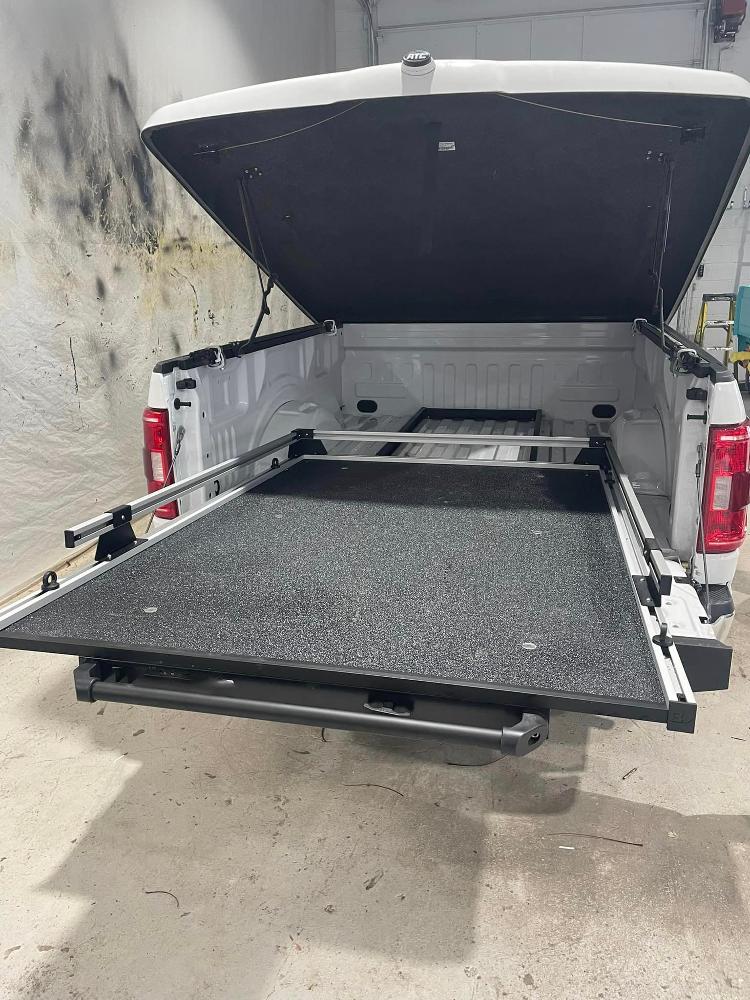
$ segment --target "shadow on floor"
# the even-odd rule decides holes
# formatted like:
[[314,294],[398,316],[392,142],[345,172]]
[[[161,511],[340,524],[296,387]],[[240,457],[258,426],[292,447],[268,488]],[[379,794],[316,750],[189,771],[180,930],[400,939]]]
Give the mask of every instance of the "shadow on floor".
[[[750,843],[748,817],[707,815],[687,818],[668,810],[580,789],[591,726],[611,727],[611,721],[566,715],[555,718],[553,743],[525,758],[494,761],[441,745],[109,705],[100,716],[96,706],[78,705],[61,689],[52,695],[57,726],[85,727],[96,741],[139,765],[109,806],[91,822],[54,877],[39,889],[82,899],[89,908],[67,940],[27,977],[19,996],[42,998],[222,996],[265,997],[296,968],[304,951],[322,949],[344,961],[351,952],[439,966],[469,961],[477,933],[486,940],[488,903],[495,933],[502,926],[503,948],[529,952],[529,939],[576,947],[605,922],[626,920],[646,949],[650,936],[671,925],[679,938],[684,915],[710,926],[720,912],[725,935],[747,922],[727,845]],[[578,836],[594,832],[632,843]],[[481,899],[484,927],[478,926]]]

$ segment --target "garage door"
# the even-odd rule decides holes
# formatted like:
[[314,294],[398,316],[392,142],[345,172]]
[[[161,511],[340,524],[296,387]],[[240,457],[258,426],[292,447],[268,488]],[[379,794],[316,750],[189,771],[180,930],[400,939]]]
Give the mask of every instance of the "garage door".
[[437,58],[533,59],[573,59],[657,63],[689,67],[701,65],[704,5],[699,2],[612,10],[583,11],[561,15],[543,15],[405,26],[381,26],[380,63],[398,62],[409,49],[426,48]]

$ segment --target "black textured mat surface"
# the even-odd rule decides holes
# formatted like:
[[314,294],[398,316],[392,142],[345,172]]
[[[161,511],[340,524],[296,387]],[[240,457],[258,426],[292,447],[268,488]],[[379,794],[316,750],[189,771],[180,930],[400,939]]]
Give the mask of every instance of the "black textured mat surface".
[[110,644],[336,665],[362,671],[446,679],[471,684],[542,690],[663,704],[663,697],[629,577],[597,471],[306,460],[10,626],[28,637],[59,637]]

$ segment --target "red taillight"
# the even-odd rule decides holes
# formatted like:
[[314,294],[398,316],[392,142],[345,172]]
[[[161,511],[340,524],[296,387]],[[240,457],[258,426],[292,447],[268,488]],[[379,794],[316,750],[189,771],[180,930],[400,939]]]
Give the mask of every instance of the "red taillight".
[[[163,409],[146,408],[143,415],[144,451],[143,450],[144,466],[148,491],[150,493],[174,482],[168,411]],[[179,513],[177,501],[174,500],[155,509],[155,516],[166,519],[176,518]]]
[[740,425],[710,428],[703,500],[703,521],[704,543],[702,550],[708,553],[724,553],[736,550],[743,542],[746,532],[746,510],[750,497],[750,473],[748,469],[750,434],[747,422]]

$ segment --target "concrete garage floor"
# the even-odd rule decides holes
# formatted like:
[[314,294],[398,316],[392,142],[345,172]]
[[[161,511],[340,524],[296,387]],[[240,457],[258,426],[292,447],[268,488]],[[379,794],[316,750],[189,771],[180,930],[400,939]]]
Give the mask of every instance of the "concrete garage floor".
[[[551,741],[528,758],[464,767],[473,757],[441,746],[392,741],[309,729],[74,701],[70,659],[0,651],[2,686],[0,848],[0,997],[87,1000],[328,997],[332,1000],[551,998],[733,998],[750,996],[750,601],[739,593],[732,692],[701,696],[697,735],[669,734],[658,726],[563,715],[554,716]],[[750,546],[736,584],[750,594]]]

